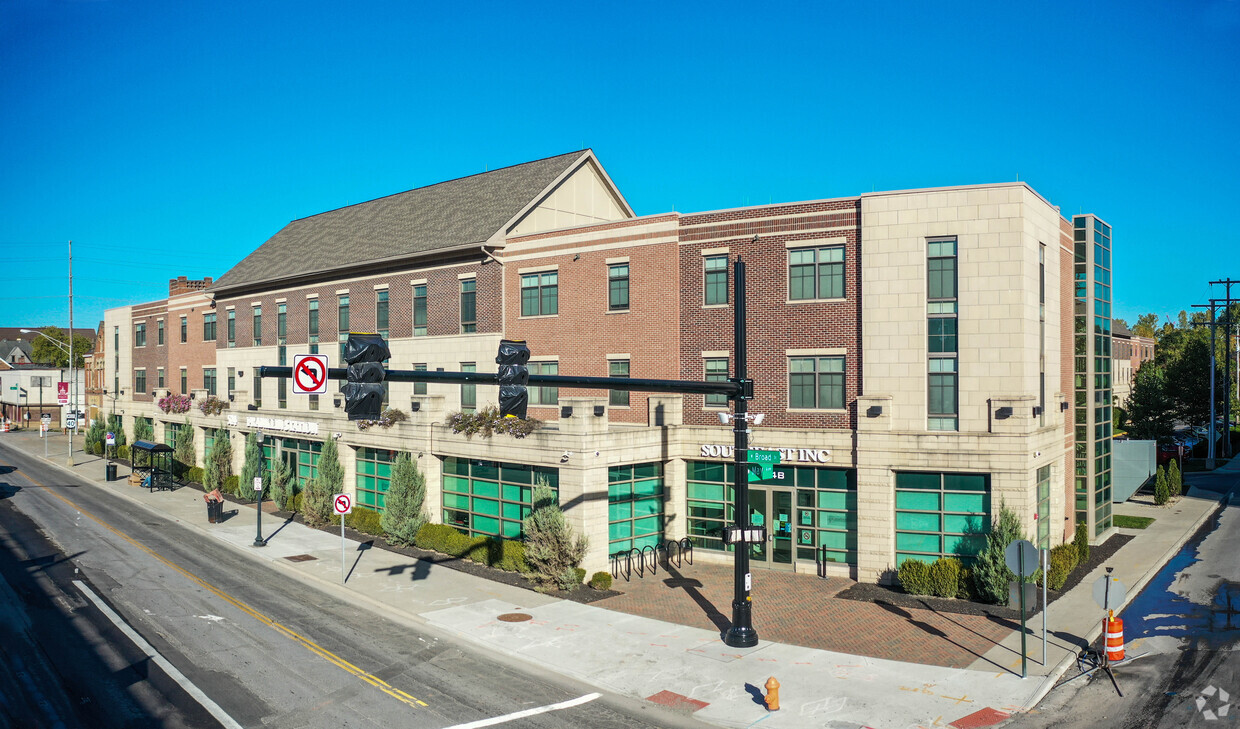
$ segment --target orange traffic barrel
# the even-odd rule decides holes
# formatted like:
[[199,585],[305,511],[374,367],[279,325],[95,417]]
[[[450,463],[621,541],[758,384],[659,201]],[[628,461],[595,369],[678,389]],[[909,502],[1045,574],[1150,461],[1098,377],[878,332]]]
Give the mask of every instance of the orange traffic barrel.
[[1105,621],[1106,652],[1108,661],[1114,662],[1124,660],[1124,649],[1123,624],[1121,619],[1117,618],[1112,618]]

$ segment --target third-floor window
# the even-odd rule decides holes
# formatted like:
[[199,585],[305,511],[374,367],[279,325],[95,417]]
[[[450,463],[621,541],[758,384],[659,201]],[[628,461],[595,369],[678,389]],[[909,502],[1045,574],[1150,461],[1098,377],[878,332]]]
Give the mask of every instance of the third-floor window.
[[413,336],[423,336],[427,335],[427,284],[418,284],[413,286]]
[[217,314],[215,312],[204,313],[203,320],[203,341],[216,341]]
[[807,300],[841,298],[845,296],[844,270],[844,246],[828,246],[813,248],[799,248],[789,250],[789,300]]
[[558,272],[540,273],[521,275],[521,316],[544,316],[558,314]]
[[477,331],[476,299],[476,279],[465,279],[460,281],[460,299],[461,329],[462,333],[473,333]]

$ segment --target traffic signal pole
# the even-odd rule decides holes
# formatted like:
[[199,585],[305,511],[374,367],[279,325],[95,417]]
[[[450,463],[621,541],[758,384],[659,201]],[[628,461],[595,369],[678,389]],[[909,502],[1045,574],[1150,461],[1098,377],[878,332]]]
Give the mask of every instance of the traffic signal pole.
[[[739,527],[749,525],[748,474],[748,446],[749,424],[747,404],[752,397],[752,381],[747,378],[747,346],[745,280],[745,265],[738,256],[735,265],[734,341],[736,369],[732,382],[741,388],[735,397],[734,415],[732,419],[734,434],[734,524]],[[757,644],[758,636],[752,625],[751,581],[749,562],[751,546],[743,541],[734,545],[734,597],[732,605],[733,612],[731,625],[724,635],[724,643],[732,647],[751,647]]]

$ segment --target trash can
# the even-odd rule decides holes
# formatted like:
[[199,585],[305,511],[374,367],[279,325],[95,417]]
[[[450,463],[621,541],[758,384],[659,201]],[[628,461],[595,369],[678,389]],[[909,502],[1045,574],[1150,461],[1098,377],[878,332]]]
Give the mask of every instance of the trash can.
[[117,480],[117,467],[115,463],[110,463],[106,465],[106,481],[111,482]]

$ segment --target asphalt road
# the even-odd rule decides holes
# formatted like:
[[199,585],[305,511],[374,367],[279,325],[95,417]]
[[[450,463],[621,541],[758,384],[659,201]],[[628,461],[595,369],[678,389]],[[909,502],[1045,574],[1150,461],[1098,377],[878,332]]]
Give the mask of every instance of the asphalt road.
[[1099,671],[1082,678],[1076,669],[1069,669],[1064,679],[1032,713],[1017,718],[1009,726],[1036,729],[1103,726],[1131,728],[1214,727],[1240,726],[1240,558],[1240,496],[1237,492],[1237,474],[1194,475],[1195,485],[1221,491],[1232,490],[1232,503],[1204,525],[1123,612],[1127,659],[1113,668],[1122,698],[1108,676]]
[[[537,710],[542,712],[486,725],[508,727],[585,727],[612,728],[702,726],[691,719],[610,694],[590,699],[595,690],[431,633],[407,627],[336,599],[230,552],[228,548],[138,510],[33,458],[0,445],[0,637],[6,650],[0,660],[0,727],[329,727],[441,729]],[[151,647],[152,657],[103,614],[109,609]]]

